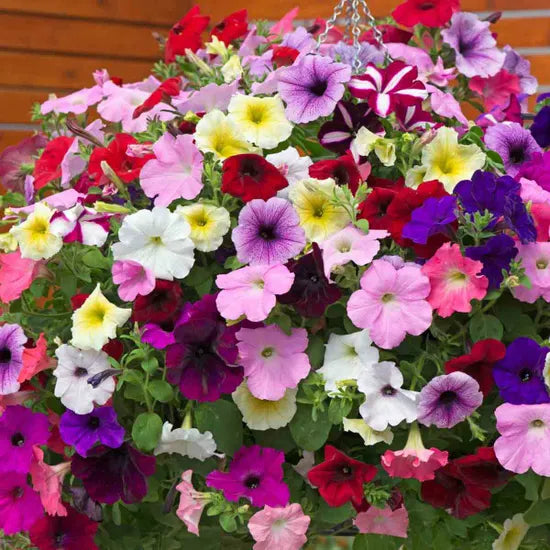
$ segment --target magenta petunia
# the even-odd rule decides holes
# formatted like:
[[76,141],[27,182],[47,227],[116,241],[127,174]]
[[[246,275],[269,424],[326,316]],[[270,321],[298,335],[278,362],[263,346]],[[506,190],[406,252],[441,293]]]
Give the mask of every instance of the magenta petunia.
[[44,513],[39,494],[28,484],[26,475],[22,473],[13,471],[0,474],[0,527],[5,535],[9,535],[28,530]]

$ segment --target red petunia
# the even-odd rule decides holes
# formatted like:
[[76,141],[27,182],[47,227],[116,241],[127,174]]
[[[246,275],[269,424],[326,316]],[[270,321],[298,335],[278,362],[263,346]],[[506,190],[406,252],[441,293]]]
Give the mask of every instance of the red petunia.
[[173,322],[180,308],[183,293],[180,284],[173,281],[157,280],[155,288],[152,292],[145,296],[138,295],[135,300],[132,315],[132,321],[142,323],[168,324]]
[[500,360],[505,356],[506,348],[502,342],[494,339],[485,339],[475,343],[469,353],[452,359],[446,362],[445,367],[445,372],[449,374],[456,371],[460,371],[466,373],[477,381],[484,396],[489,394],[494,384],[492,370],[494,363]]
[[177,55],[184,55],[187,48],[194,52],[201,48],[203,44],[201,34],[207,27],[211,17],[200,14],[200,7],[196,5],[192,7],[182,19],[171,28],[165,47],[165,62],[170,63],[174,61]]
[[212,29],[211,36],[215,36],[228,47],[232,41],[233,41],[244,36],[248,31],[247,9],[243,9],[235,12],[229,15],[225,18]]
[[65,155],[73,142],[74,138],[64,136],[60,136],[48,142],[40,158],[36,161],[33,173],[34,179],[34,186],[35,190],[39,190],[52,181],[61,177],[61,163]]
[[[412,32],[387,24],[380,24],[376,26],[382,34],[382,39],[384,44],[393,43],[400,43],[407,44],[413,36]],[[374,32],[372,28],[370,28],[359,36],[359,42],[367,42],[374,45],[378,45]]]
[[460,7],[460,0],[408,0],[395,8],[392,14],[396,22],[405,26],[411,28],[418,24],[424,25],[428,27],[441,27],[449,21],[454,12],[459,11]]
[[359,218],[368,220],[372,229],[389,229],[392,219],[387,212],[390,205],[399,190],[404,187],[404,179],[401,178],[395,181],[383,178],[379,178],[371,176],[367,179],[368,186],[374,189],[361,204],[359,208]]
[[259,198],[265,200],[275,196],[278,191],[288,186],[288,182],[276,167],[259,155],[255,154],[240,154],[228,158],[224,161],[221,190],[246,202]]
[[182,81],[180,77],[173,77],[162,82],[156,90],[152,92],[150,96],[140,105],[133,111],[133,119],[137,118],[142,114],[152,109],[156,105],[163,101],[168,102],[170,97],[180,94]]
[[289,66],[293,64],[299,54],[298,50],[294,48],[286,46],[275,45],[272,49],[272,62],[276,67]]
[[335,180],[336,184],[342,186],[347,185],[354,195],[358,188],[361,178],[360,172],[354,159],[350,154],[346,154],[335,159],[322,160],[315,163],[309,167],[309,175],[314,178],[322,180],[323,179],[331,178]]
[[363,484],[369,482],[375,477],[377,470],[375,466],[361,462],[351,458],[331,445],[325,445],[325,461],[311,469],[308,473],[308,480],[319,489],[320,494],[330,507],[339,507],[350,501],[354,506],[361,507],[364,498]]
[[107,147],[97,148],[91,153],[88,169],[88,173],[90,177],[95,183],[95,185],[102,185],[107,183],[107,179],[104,175],[101,164],[104,160],[116,174],[122,182],[129,183],[138,177],[141,169],[145,163],[153,157],[153,155],[146,155],[142,157],[132,157],[127,154],[127,149],[129,145],[138,143],[134,137],[128,134],[118,133]]

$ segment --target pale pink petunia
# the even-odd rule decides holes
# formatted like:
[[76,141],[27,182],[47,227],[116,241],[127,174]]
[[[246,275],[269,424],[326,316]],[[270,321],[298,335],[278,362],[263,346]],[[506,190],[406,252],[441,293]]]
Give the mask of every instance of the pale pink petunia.
[[515,261],[521,260],[521,265],[525,270],[525,274],[529,279],[531,286],[530,288],[522,285],[513,288],[512,292],[515,298],[523,302],[534,303],[538,298],[543,297],[545,301],[550,301],[550,242],[536,242],[527,244],[515,243],[518,250],[518,254]]
[[332,267],[343,265],[351,261],[360,266],[368,264],[380,250],[380,244],[379,240],[389,235],[386,230],[370,230],[367,235],[362,231],[350,225],[319,244],[323,254],[323,258],[325,274],[329,279]]
[[293,31],[294,27],[293,21],[298,15],[299,11],[299,7],[295,7],[288,12],[277,22],[271,27],[270,31],[270,35],[268,36],[268,40],[273,40]]
[[242,327],[237,334],[239,355],[238,363],[244,367],[244,374],[248,379],[248,388],[252,394],[259,399],[275,401],[283,398],[287,388],[296,388],[298,382],[307,376],[311,368],[308,356],[305,352],[308,345],[307,331],[302,328],[293,329],[290,335],[286,333],[276,325],[251,329]]
[[190,95],[183,92],[177,97],[172,100],[174,107],[182,113],[186,113],[190,111],[194,113],[202,113],[209,112],[215,109],[226,111],[232,96],[236,94],[238,89],[238,80],[235,80],[228,84],[221,84],[211,83],[204,86]]
[[521,184],[520,195],[522,199],[525,203],[530,202],[538,204],[550,204],[550,192],[543,188],[535,181],[524,178],[520,178],[519,183]]
[[450,118],[456,118],[464,127],[468,127],[469,123],[468,120],[462,111],[460,104],[451,93],[444,92],[433,86],[426,86],[430,93],[430,101],[433,112],[443,117]]
[[176,513],[179,519],[183,521],[189,531],[198,536],[199,534],[199,523],[204,508],[208,501],[201,498],[202,494],[196,491],[193,486],[191,481],[193,470],[187,470],[182,473],[182,481],[176,486],[176,490],[180,493],[180,498],[178,507]]
[[250,519],[248,523],[248,528],[255,542],[252,550],[299,550],[307,541],[306,533],[310,522],[310,517],[304,514],[300,504],[294,503],[282,508],[273,508],[267,505],[261,510],[255,513]]
[[501,436],[494,442],[494,451],[499,462],[505,469],[517,473],[522,474],[531,469],[537,474],[544,477],[550,477],[550,462],[548,458],[550,454],[550,403],[515,405],[506,403],[499,406],[495,411],[497,422],[497,429]]
[[289,291],[294,280],[294,274],[290,272],[286,266],[282,265],[267,266],[263,265],[247,266],[227,274],[221,274],[217,276],[216,283],[221,290],[216,299],[216,304],[220,313],[225,319],[234,320],[244,316],[251,321],[264,321],[276,304],[276,297]]
[[146,196],[155,199],[154,206],[168,206],[175,200],[183,198],[189,200],[195,198],[200,192],[203,186],[202,179],[203,157],[194,143],[192,135],[179,135],[175,137],[167,132],[152,146],[156,158],[149,160],[142,168],[140,174],[140,184]]
[[152,292],[155,287],[155,278],[154,274],[151,270],[132,260],[122,260],[113,262],[112,271],[113,282],[119,286],[118,293],[121,299],[125,301],[133,301],[139,295],[145,296]]
[[406,264],[399,269],[384,259],[374,260],[360,280],[361,289],[353,293],[348,301],[347,310],[349,317],[355,326],[368,329],[373,342],[384,349],[391,349],[399,345],[407,334],[420,335],[432,324],[432,309],[427,300],[430,290],[429,280],[416,265]]
[[482,300],[486,294],[489,280],[484,276],[479,274],[483,267],[483,263],[463,256],[457,244],[445,243],[437,251],[421,268],[423,274],[429,278],[431,289],[428,300],[433,309],[442,317],[448,317],[455,312],[469,313],[472,309],[471,300],[475,299]]
[[45,203],[50,206],[50,208],[57,210],[66,210],[76,205],[80,200],[85,198],[87,194],[80,193],[74,189],[67,189],[65,190],[48,196],[40,201],[23,207],[11,207],[10,211],[18,214],[21,213],[29,214],[33,212],[36,204],[41,203]]
[[51,112],[58,113],[68,113],[81,114],[86,112],[89,107],[99,102],[103,97],[103,91],[101,86],[96,85],[90,88],[85,88],[62,97],[53,97],[41,104],[41,114],[45,115]]
[[372,505],[366,512],[360,512],[352,523],[358,528],[360,533],[367,533],[394,536],[395,537],[407,538],[407,531],[409,523],[409,518],[406,508],[402,506],[393,511],[387,504],[383,510]]
[[22,293],[30,287],[34,279],[37,278],[44,263],[21,257],[19,250],[12,253],[0,254],[0,301],[4,303],[8,303],[21,297]]
[[62,486],[65,475],[70,472],[71,466],[71,462],[63,462],[54,466],[49,465],[44,462],[44,451],[37,445],[33,447],[33,458],[30,467],[30,472],[33,488],[39,493],[42,504],[46,513],[55,516],[67,516],[67,511],[62,501]]

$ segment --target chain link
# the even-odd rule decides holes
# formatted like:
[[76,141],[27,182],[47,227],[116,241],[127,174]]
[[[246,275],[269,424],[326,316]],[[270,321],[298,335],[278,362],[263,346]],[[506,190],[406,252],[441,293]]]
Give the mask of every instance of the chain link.
[[340,0],[336,7],[334,9],[332,17],[327,20],[325,29],[319,36],[317,41],[318,47],[325,41],[327,37],[329,32],[335,25],[338,18],[346,6],[348,0]]

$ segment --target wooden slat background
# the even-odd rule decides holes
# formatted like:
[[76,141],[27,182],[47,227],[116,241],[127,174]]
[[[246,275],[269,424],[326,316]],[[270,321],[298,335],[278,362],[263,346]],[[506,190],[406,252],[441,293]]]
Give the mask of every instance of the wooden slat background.
[[[154,61],[159,58],[158,46],[152,36],[153,31],[163,34],[193,5],[193,0],[0,0],[0,127],[0,149],[18,141],[33,129],[29,124],[29,110],[33,102],[46,100],[48,93],[65,94],[82,87],[94,85],[90,74],[96,69],[103,68],[127,81],[137,80],[147,75]],[[503,18],[494,26],[500,45],[511,44],[531,60],[533,70],[544,90],[550,90],[550,0],[462,0],[462,10],[481,12],[504,11]],[[335,0],[241,0],[229,5],[219,0],[199,0],[202,11],[211,15],[214,24],[232,10],[247,8],[251,18],[274,20],[301,3],[299,19],[306,20],[330,15]],[[402,0],[370,0],[369,5],[376,16],[386,16]]]

